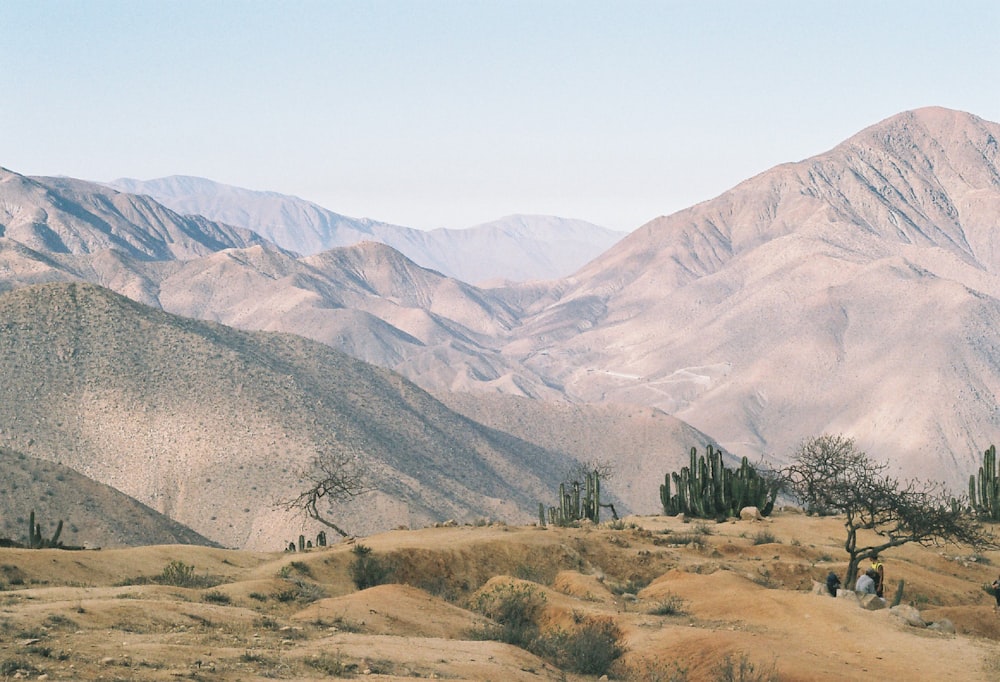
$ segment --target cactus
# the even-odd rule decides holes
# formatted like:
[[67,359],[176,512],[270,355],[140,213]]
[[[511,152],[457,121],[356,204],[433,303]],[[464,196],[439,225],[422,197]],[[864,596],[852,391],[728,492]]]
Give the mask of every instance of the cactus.
[[[598,524],[600,520],[600,508],[605,507],[610,507],[615,518],[617,518],[613,505],[600,503],[600,476],[598,472],[586,473],[582,488],[580,481],[572,481],[570,490],[567,490],[567,482],[561,483],[559,489],[559,507],[548,507],[548,522],[553,525],[565,526],[583,519],[588,519]],[[541,527],[546,525],[545,506],[539,503],[539,520]]]
[[903,596],[904,588],[904,580],[900,579],[898,582],[896,591],[893,599],[891,603],[892,607],[898,606],[901,602]]
[[671,515],[682,513],[701,518],[718,518],[736,515],[743,506],[754,505],[760,509],[762,515],[770,515],[777,493],[776,487],[772,482],[761,476],[744,456],[740,468],[734,471],[724,466],[721,450],[708,444],[705,455],[698,457],[697,448],[691,447],[689,465],[665,476],[664,484],[660,486],[660,496],[664,514]]
[[49,539],[44,538],[41,533],[41,524],[36,522],[35,517],[35,513],[32,509],[29,516],[28,533],[26,547],[33,549],[48,548],[58,548],[63,546],[59,539],[63,526],[63,521],[60,519],[57,523],[56,529],[52,537]]
[[305,550],[305,539],[304,535],[300,534],[298,538],[298,549],[300,552]]
[[991,446],[984,452],[983,465],[979,467],[978,476],[970,476],[969,487],[969,495],[970,503],[978,515],[992,521],[1000,521],[1000,479],[997,468],[995,444]]
[[317,534],[316,545],[318,547],[327,547],[327,537],[325,531],[321,531]]

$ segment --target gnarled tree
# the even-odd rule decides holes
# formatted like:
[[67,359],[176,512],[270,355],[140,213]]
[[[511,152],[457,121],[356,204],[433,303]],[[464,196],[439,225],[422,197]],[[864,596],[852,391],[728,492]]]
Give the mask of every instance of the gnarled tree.
[[916,542],[925,546],[950,542],[980,548],[994,545],[993,538],[967,510],[967,504],[948,496],[940,484],[899,480],[889,475],[886,464],[872,461],[865,453],[857,449],[853,440],[842,436],[825,435],[805,441],[800,447],[792,464],[782,471],[786,490],[803,504],[807,511],[822,514],[843,514],[846,536],[844,547],[850,559],[844,585],[853,586],[860,562],[891,548]]
[[351,535],[329,519],[332,504],[346,502],[368,491],[365,481],[369,469],[356,452],[345,450],[335,451],[331,450],[315,456],[301,474],[308,487],[295,498],[282,504],[288,510],[296,509],[303,511],[307,516],[332,529],[343,537]]

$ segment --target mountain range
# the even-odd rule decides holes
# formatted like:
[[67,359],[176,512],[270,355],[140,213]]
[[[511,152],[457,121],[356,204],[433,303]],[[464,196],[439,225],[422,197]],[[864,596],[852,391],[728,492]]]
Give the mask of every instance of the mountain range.
[[372,241],[389,245],[420,265],[465,282],[547,280],[567,276],[621,239],[624,234],[583,221],[552,216],[514,215],[464,229],[419,230],[370,219],[347,217],[297,197],[224,185],[207,179],[188,176],[173,176],[145,181],[122,178],[106,184],[127,193],[146,195],[181,214],[203,216],[215,221],[251,230],[283,248],[304,255],[311,255],[334,248]]
[[[561,461],[526,477],[523,487],[503,491],[523,512],[559,478],[558,469],[574,461],[599,459],[619,462],[622,505],[653,512],[657,482],[683,458],[688,447],[712,440],[734,455],[785,462],[804,438],[826,432],[845,434],[903,478],[928,476],[961,491],[982,450],[1000,437],[998,325],[1000,321],[997,231],[1000,212],[999,125],[963,112],[931,107],[894,115],[815,157],[769,169],[713,199],[647,223],[570,275],[554,280],[476,286],[417,264],[387,244],[367,242],[303,256],[244,229],[165,208],[151,198],[65,178],[28,178],[6,170],[0,176],[0,291],[43,282],[91,282],[167,312],[243,329],[298,335],[396,372],[438,397],[427,405],[512,442],[543,448],[528,460]],[[245,544],[273,533],[231,514],[232,532],[196,519],[199,511],[181,519],[213,540]],[[136,375],[168,371],[174,361],[155,338],[123,342],[162,358]],[[125,490],[173,518],[174,501],[153,499],[155,484]],[[451,492],[465,513],[486,513],[470,493]],[[237,374],[248,372],[276,349],[273,345],[243,361]],[[403,405],[395,403],[370,419],[372,434]],[[417,521],[443,517],[444,507],[425,504]],[[0,444],[24,450],[30,429]],[[180,433],[196,415],[189,408],[170,428]],[[24,374],[10,391],[31,396],[29,377]],[[299,463],[321,437],[296,444]],[[217,417],[208,433],[214,433],[243,410]],[[218,378],[218,390],[239,395],[231,381]],[[357,416],[346,415],[334,431],[344,433]],[[509,472],[528,464],[508,453]],[[428,443],[427,458],[448,448]],[[25,312],[36,304],[29,297],[18,304]]]

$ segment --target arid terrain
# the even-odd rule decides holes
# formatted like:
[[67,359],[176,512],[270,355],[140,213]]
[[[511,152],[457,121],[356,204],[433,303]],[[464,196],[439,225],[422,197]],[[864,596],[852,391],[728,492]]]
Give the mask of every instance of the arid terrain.
[[[884,555],[889,595],[904,580],[903,605],[914,605],[926,627],[908,625],[887,610],[868,611],[849,600],[814,594],[811,587],[830,571],[845,572],[841,519],[811,517],[787,509],[764,521],[692,522],[657,516],[631,517],[615,525],[547,529],[489,524],[393,531],[303,553],[261,553],[179,545],[96,551],[0,549],[0,679],[206,680],[315,679],[333,676],[378,679],[526,680],[597,679],[565,671],[521,648],[484,638],[488,621],[474,610],[478,597],[510,582],[545,599],[538,621],[542,633],[573,629],[590,618],[610,618],[621,630],[626,651],[607,671],[612,680],[718,680],[726,661],[754,665],[753,680],[995,680],[1000,674],[1000,620],[984,587],[1000,571],[1000,551],[974,555],[969,548],[907,546]],[[394,582],[358,591],[350,577],[357,545],[371,548],[371,556],[394,567]]]

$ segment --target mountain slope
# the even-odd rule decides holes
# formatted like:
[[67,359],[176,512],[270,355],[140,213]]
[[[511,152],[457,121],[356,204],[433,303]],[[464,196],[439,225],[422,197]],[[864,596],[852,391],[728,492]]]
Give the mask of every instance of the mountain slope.
[[42,458],[65,463],[94,480],[113,486],[224,545],[274,549],[301,532],[301,521],[272,505],[295,496],[303,485],[297,474],[314,455],[329,450],[361,453],[375,491],[336,513],[341,526],[358,533],[454,518],[496,517],[523,520],[534,515],[537,502],[550,496],[569,460],[462,418],[398,375],[361,363],[320,344],[290,335],[249,333],[165,314],[89,284],[51,284],[20,288],[0,296],[0,400],[3,427],[0,444]]
[[216,544],[191,530],[112,488],[95,482],[64,465],[31,457],[0,447],[0,469],[3,473],[0,489],[0,537],[24,543],[26,537],[30,514],[33,510],[44,537],[51,538],[59,520],[65,521],[59,539],[65,546],[112,547],[163,544],[192,544],[212,546]]
[[717,438],[732,452],[787,458],[801,439],[827,431],[850,433],[875,456],[893,461],[909,474],[943,479],[960,487],[979,452],[1000,437],[1000,417],[994,408],[1000,385],[1000,356],[996,354],[1000,307],[997,217],[1000,213],[999,126],[964,113],[934,108],[904,113],[873,126],[826,153],[799,163],[781,165],[745,182],[717,198],[645,225],[569,279],[557,303],[537,307],[506,350],[579,400],[624,401],[660,407]]
[[200,216],[252,230],[284,248],[306,255],[367,241],[377,241],[391,246],[419,264],[464,281],[551,279],[568,275],[620,239],[623,234],[582,221],[548,216],[515,215],[465,229],[440,229],[424,231],[377,221],[344,216],[297,197],[245,189],[190,176],[172,176],[145,181],[123,178],[107,185],[130,193],[147,195],[183,214]]

